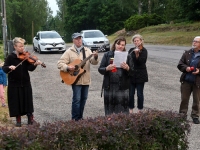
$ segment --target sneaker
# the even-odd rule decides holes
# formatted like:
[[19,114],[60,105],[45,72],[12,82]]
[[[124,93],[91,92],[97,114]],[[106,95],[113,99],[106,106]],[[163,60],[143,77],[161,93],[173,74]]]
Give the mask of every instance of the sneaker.
[[195,124],[199,124],[200,123],[198,118],[193,118],[193,123]]

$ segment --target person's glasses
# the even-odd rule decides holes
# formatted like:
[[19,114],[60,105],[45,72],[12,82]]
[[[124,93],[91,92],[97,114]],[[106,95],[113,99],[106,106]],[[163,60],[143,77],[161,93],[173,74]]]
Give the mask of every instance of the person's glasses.
[[194,43],[200,43],[200,41],[193,40]]

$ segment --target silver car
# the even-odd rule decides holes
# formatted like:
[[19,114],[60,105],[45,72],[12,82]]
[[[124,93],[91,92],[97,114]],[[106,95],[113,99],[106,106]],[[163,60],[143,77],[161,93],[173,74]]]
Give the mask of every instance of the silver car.
[[100,30],[83,30],[80,32],[82,36],[83,45],[89,48],[93,51],[94,50],[96,50],[104,45],[104,47],[105,51],[109,51],[110,49],[110,43],[106,36],[108,35],[104,35]]
[[54,51],[61,52],[65,52],[66,48],[65,42],[59,34],[55,31],[39,31],[35,37],[33,39],[33,49],[39,53],[48,52],[56,52]]

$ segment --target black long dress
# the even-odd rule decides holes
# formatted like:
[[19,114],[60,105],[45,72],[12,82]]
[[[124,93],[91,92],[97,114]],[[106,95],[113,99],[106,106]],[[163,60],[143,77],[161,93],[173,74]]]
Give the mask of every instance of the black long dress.
[[114,51],[110,51],[106,53],[105,53],[103,57],[100,65],[98,70],[100,74],[104,75],[103,83],[102,87],[104,92],[104,103],[105,115],[108,115],[114,113],[119,113],[123,112],[124,113],[128,113],[129,109],[128,104],[129,106],[129,88],[128,71],[125,70],[121,68],[117,68],[117,72],[106,71],[106,67],[109,65],[110,59],[114,57]]
[[[25,62],[21,63],[22,60],[18,59],[14,50],[14,52],[7,56],[6,60],[5,61],[4,66],[2,66],[2,70],[3,69],[5,73],[8,73],[8,85],[7,94],[9,111],[10,117],[20,116],[25,115],[29,113],[33,113],[34,112],[33,101],[32,90],[29,73],[28,71],[33,71],[37,67],[27,61],[23,61]],[[8,71],[10,71],[9,66],[13,65],[15,66],[19,65],[17,64],[20,64],[16,69],[11,72]]]

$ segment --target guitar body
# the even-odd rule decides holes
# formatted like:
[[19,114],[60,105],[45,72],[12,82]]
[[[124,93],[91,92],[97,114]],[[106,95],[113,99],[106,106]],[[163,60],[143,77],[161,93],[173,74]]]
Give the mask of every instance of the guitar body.
[[74,71],[70,71],[66,72],[60,71],[60,75],[65,84],[70,85],[74,84],[80,77],[81,75],[85,73],[85,70],[80,67],[77,66],[82,62],[80,59],[76,59],[71,63],[68,65],[75,66],[75,70]]
[[[85,73],[85,70],[81,68],[82,65],[83,67],[87,60],[88,60],[94,55],[92,54],[86,58],[85,59],[81,61],[80,59],[75,59],[71,64],[70,62],[69,66],[75,66],[75,70],[74,71],[70,71],[66,72],[60,71],[60,75],[62,79],[65,84],[71,85],[77,82],[78,80],[81,76],[81,75]],[[104,49],[104,45],[103,45],[97,50],[100,51],[103,49]]]

